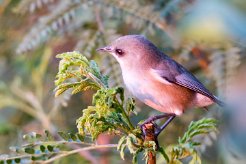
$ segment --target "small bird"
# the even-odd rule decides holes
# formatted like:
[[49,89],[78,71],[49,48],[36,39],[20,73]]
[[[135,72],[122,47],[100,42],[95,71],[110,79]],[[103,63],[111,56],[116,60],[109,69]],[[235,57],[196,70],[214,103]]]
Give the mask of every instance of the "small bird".
[[121,68],[124,82],[129,91],[142,102],[155,109],[166,114],[151,117],[142,124],[148,123],[161,118],[167,117],[169,118],[165,124],[161,126],[156,134],[157,136],[176,116],[180,116],[184,111],[193,107],[206,107],[214,103],[221,105],[224,103],[216,97],[193,75],[181,65],[162,52],[150,41],[141,35],[127,35],[119,38],[114,41],[108,46],[97,49],[100,51],[108,52],[114,56],[119,63]]

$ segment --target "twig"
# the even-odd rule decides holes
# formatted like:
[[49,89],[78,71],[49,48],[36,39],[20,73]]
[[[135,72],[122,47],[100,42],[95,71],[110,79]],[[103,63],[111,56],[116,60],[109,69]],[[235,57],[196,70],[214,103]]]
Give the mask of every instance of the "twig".
[[[94,164],[98,164],[98,159],[89,151],[80,151],[82,152],[78,152],[78,156],[79,155],[86,160],[90,162],[88,163]],[[73,144],[69,146],[73,149],[73,150],[81,148],[81,146],[76,144]]]
[[117,145],[118,144],[108,144],[106,145],[95,145],[88,147],[81,148],[77,149],[67,152],[64,153],[56,156],[52,158],[51,158],[48,160],[43,162],[43,161],[41,162],[40,160],[40,163],[49,163],[54,161],[60,158],[65,157],[69,155],[71,155],[82,151],[86,151],[91,150],[105,148],[113,148],[115,147],[116,149]]

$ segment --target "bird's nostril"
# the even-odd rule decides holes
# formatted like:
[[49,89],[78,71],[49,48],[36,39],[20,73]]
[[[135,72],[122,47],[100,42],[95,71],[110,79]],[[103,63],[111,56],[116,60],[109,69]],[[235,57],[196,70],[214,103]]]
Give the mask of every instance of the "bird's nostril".
[[97,51],[108,51],[109,52],[113,50],[111,47],[105,47],[97,49]]

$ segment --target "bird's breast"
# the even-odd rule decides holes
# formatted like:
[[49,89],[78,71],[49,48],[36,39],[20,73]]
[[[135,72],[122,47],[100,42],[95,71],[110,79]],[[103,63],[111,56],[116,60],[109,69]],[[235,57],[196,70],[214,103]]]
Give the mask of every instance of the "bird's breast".
[[127,72],[129,73],[121,72],[123,73],[123,77],[125,84],[131,93],[144,103],[153,108],[162,112],[169,113],[174,113],[178,115],[182,114],[183,112],[188,106],[191,101],[191,99],[193,95],[186,89],[182,87],[180,87],[174,84],[162,83],[157,80],[156,80],[147,72],[140,72],[136,73],[132,72]]

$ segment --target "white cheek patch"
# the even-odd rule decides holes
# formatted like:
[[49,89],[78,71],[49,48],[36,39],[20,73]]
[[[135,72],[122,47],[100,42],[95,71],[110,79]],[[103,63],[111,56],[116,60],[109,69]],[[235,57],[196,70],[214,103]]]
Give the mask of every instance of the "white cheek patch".
[[155,69],[150,69],[150,73],[153,78],[159,81],[164,84],[168,85],[172,85],[172,83],[171,83],[160,76]]

